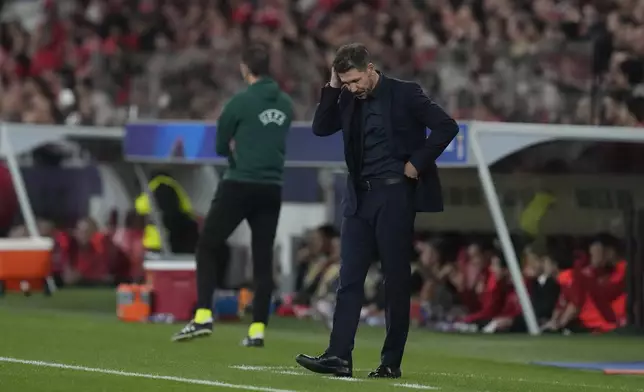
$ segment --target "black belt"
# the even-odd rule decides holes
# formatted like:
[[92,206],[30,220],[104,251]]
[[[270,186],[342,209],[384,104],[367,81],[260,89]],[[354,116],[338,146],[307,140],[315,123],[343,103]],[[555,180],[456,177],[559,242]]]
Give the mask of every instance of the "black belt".
[[360,180],[357,185],[359,189],[365,191],[369,191],[391,185],[402,183],[405,179],[401,177],[396,178],[378,179]]

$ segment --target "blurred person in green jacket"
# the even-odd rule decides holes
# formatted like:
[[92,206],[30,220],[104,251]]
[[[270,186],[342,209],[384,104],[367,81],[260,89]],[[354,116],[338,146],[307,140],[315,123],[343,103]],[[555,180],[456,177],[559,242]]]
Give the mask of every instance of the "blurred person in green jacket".
[[291,126],[293,111],[291,99],[270,76],[269,47],[254,44],[247,47],[242,54],[241,73],[249,88],[235,95],[225,106],[217,124],[216,147],[217,154],[228,159],[229,166],[218,188],[210,209],[206,217],[203,230],[197,246],[197,277],[198,303],[194,319],[173,337],[173,341],[183,341],[211,334],[213,325],[212,308],[212,297],[217,284],[217,267],[222,261],[216,257],[217,251],[242,221],[247,220],[252,233],[252,249],[254,289],[253,304],[253,321],[242,345],[249,347],[262,347],[264,343],[264,333],[268,319],[273,286],[273,249],[282,198],[282,188],[287,134]]

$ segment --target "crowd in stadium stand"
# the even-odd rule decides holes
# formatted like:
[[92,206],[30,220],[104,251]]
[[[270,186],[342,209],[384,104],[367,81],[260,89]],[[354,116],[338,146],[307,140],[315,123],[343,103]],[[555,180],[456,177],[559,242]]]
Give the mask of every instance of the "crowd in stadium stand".
[[329,63],[337,46],[352,40],[366,42],[381,69],[395,76],[418,80],[436,100],[459,119],[623,125],[641,125],[644,117],[644,2],[637,0],[606,1],[570,0],[204,0],[95,0],[45,1],[41,22],[29,30],[18,20],[4,20],[0,31],[1,115],[4,120],[40,123],[120,124],[133,116],[215,120],[227,98],[244,86],[238,70],[240,48],[250,40],[267,42],[272,48],[274,77],[295,98],[297,119],[310,120],[322,85],[329,78]]
[[[526,332],[527,328],[520,303],[505,260],[492,236],[419,235],[415,244],[417,259],[412,262],[412,282],[414,297],[411,316],[419,326],[444,331],[498,333],[503,332]],[[602,233],[574,244],[568,239],[557,237],[537,239],[522,247],[517,247],[524,278],[539,327],[544,331],[561,333],[602,332],[612,331],[624,325],[626,317],[625,273],[627,264],[620,255],[620,242],[610,234]],[[330,226],[323,226],[310,232],[297,257],[298,275],[297,293],[288,297],[277,312],[284,316],[309,317],[318,318],[331,326],[334,301],[334,291],[339,279],[338,233]],[[365,285],[365,299],[361,320],[370,325],[385,325],[384,294],[380,266],[376,262],[369,272]]]

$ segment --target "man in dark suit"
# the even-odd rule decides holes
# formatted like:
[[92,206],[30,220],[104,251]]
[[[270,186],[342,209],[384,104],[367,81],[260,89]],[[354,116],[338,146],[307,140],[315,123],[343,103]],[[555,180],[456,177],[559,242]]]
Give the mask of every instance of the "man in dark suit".
[[[346,161],[349,173],[343,204],[343,218],[341,236],[341,254],[342,262],[337,300],[329,346],[323,355],[315,357],[300,354],[295,360],[302,366],[314,372],[344,377],[352,377],[352,354],[364,293],[364,281],[370,265],[376,260],[380,260],[385,278],[387,333],[381,355],[381,365],[368,376],[376,378],[398,378],[409,327],[410,309],[410,262],[413,256],[413,237],[416,212],[440,212],[443,208],[441,189],[435,161],[458,133],[458,127],[455,121],[426,96],[419,84],[390,78],[375,69],[363,44],[349,44],[340,48],[333,63],[331,80],[322,90],[321,99],[313,120],[313,132],[319,136],[329,136],[341,130],[343,134]],[[431,134],[426,137],[426,128],[431,129]]]

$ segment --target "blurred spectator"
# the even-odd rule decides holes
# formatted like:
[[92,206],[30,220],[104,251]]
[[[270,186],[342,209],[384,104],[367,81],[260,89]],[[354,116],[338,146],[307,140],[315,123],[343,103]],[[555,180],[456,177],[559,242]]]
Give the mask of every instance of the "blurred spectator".
[[449,282],[455,287],[459,300],[460,304],[464,307],[466,312],[471,313],[479,311],[483,306],[483,299],[486,289],[490,283],[491,275],[490,266],[492,257],[494,253],[493,245],[488,240],[478,240],[469,244],[465,250],[461,252],[457,261],[456,269],[449,275]]
[[[333,288],[339,273],[340,257],[340,250],[339,233],[332,225],[326,224],[308,232],[306,241],[295,257],[297,275],[300,280],[299,287],[293,294],[285,297],[284,302],[278,310],[278,314],[301,317],[307,317],[317,313],[323,317],[333,304],[334,300],[330,299]],[[321,300],[325,303],[316,304],[315,302]]]
[[362,321],[371,326],[385,325],[385,287],[380,263],[376,263],[369,269],[365,283],[365,299],[363,307],[362,306],[360,317]]
[[327,320],[327,324],[331,326],[335,304],[335,294],[339,283],[340,263],[340,240],[339,233],[334,233],[330,241],[330,250],[326,267],[320,278],[315,291],[311,299],[311,305],[315,312],[325,320]]
[[[330,329],[332,327],[333,315],[335,307],[336,297],[336,291],[339,283],[340,265],[340,240],[339,233],[335,233],[331,239],[330,244],[329,262],[318,284],[316,291],[311,300],[314,317],[321,318]],[[364,286],[364,303],[361,311],[360,320],[372,326],[385,325],[384,298],[385,300],[384,283],[379,263],[375,263],[368,271]]]
[[96,222],[90,218],[86,218],[79,221],[68,244],[67,252],[69,256],[69,263],[65,270],[64,277],[65,284],[89,286],[103,285],[112,283],[113,279],[110,272],[108,249],[111,244],[111,240],[102,233],[99,232]]
[[154,171],[147,185],[148,189],[141,192],[135,200],[135,207],[136,211],[146,223],[143,236],[143,245],[147,252],[161,253],[163,245],[162,234],[151,216],[153,209],[152,207],[155,201],[159,212],[161,221],[159,223],[167,233],[166,241],[170,251],[177,254],[192,254],[195,250],[199,232],[199,224],[194,213],[191,201],[184,188],[169,174],[163,171]]
[[145,250],[142,243],[144,222],[138,214],[134,211],[129,211],[126,216],[124,226],[116,228],[112,237],[115,250],[119,252],[118,256],[125,259],[119,264],[119,269],[116,273],[117,281],[141,282],[144,278],[143,262]]
[[619,255],[619,241],[614,237],[608,234],[600,234],[590,242],[588,251],[589,255],[589,265],[585,266],[577,263],[562,286],[566,295],[563,306],[555,313],[549,323],[543,327],[547,331],[587,332],[591,331],[606,332],[623,325],[625,317],[625,283],[626,263]]
[[328,261],[328,255],[330,252],[332,239],[337,236],[337,230],[332,225],[328,224],[311,231],[306,234],[306,239],[302,246],[298,251],[295,257],[296,267],[296,292],[307,292],[312,293],[316,288],[316,281]]
[[[553,247],[540,247],[536,246],[531,249],[528,263],[530,264],[530,273],[525,275],[530,279],[531,295],[531,301],[533,305],[537,322],[542,325],[551,319],[560,294],[560,287],[557,281],[558,266],[561,260],[566,257],[565,253]],[[524,324],[518,325],[514,324],[514,330],[525,330]],[[521,319],[518,324],[525,321]]]
[[[560,286],[556,279],[558,259],[563,256],[554,249],[537,244],[530,247],[526,248],[526,267],[524,273],[527,279],[527,283],[530,293],[530,298],[535,314],[537,322],[540,327],[547,323],[551,318],[555,309],[560,293]],[[512,332],[527,332],[527,326],[523,315],[521,313],[513,318],[497,320],[497,330],[506,330]]]
[[481,307],[477,312],[471,313],[464,317],[462,321],[469,324],[476,324],[485,331],[493,332],[499,329],[505,329],[509,327],[513,319],[521,314],[521,308],[512,282],[510,278],[505,259],[502,255],[496,254],[491,259],[490,269],[492,273],[489,276],[484,290],[480,298]]
[[54,247],[51,254],[51,260],[52,276],[57,287],[61,288],[72,282],[67,282],[66,280],[70,263],[69,255],[70,245],[70,238],[63,230],[55,230],[51,237],[54,241]]
[[424,239],[417,242],[415,246],[419,254],[419,262],[413,269],[413,278],[420,279],[419,299],[425,312],[426,322],[434,319],[443,320],[448,310],[452,309],[456,302],[456,289],[450,280],[450,276],[454,276],[455,272],[455,262],[448,259],[445,248],[445,242],[438,238],[433,239]]
[[11,175],[8,170],[4,165],[0,164],[0,237],[4,237],[8,235],[11,227],[13,224],[14,216],[19,209],[18,202],[14,189]]

